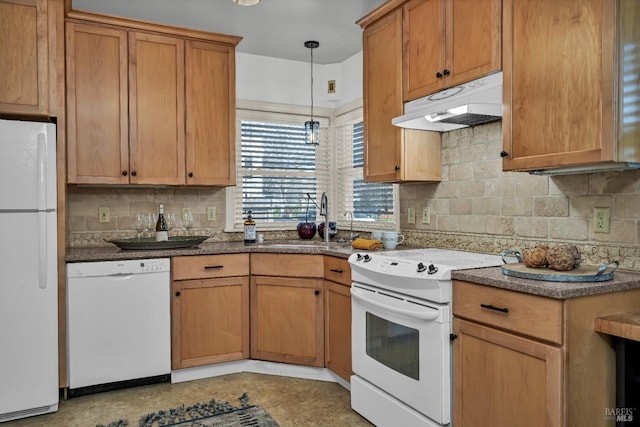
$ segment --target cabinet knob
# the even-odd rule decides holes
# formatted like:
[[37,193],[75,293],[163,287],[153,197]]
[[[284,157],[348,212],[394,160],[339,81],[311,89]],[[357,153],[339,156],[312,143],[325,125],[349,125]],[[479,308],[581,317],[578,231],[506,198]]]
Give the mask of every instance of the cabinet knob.
[[508,152],[504,151],[501,151],[500,154],[501,158],[502,156],[503,158],[508,156],[509,155]]
[[191,177],[189,178],[193,177],[194,173],[193,175],[193,172],[189,172],[188,175],[188,177]]
[[450,75],[450,71],[448,69],[444,69],[443,72],[444,75],[446,76]]
[[395,165],[394,169],[395,171],[399,171],[400,170],[400,166],[399,165]]
[[137,172],[136,171],[132,171],[131,174],[132,176],[136,176],[137,174]]
[[127,176],[128,172],[125,170],[123,170],[122,173],[123,176]]
[[314,292],[315,295],[319,295],[320,293],[320,292],[317,288]]
[[443,74],[439,72],[437,72],[435,76],[439,79],[443,77]]
[[176,291],[175,294],[176,297],[178,297],[182,294],[181,293],[180,291]]

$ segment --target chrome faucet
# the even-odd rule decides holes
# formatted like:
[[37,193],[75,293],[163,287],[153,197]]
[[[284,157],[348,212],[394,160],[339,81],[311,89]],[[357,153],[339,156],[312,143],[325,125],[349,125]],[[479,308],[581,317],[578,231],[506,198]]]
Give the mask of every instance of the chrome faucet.
[[343,214],[346,216],[350,218],[350,241],[352,241],[359,237],[359,233],[354,233],[353,230],[353,214],[351,211],[347,211]]
[[326,193],[327,192],[323,192],[321,196],[320,211],[320,215],[325,217],[324,239],[325,243],[330,241],[330,231],[331,233],[330,227],[328,209],[329,211],[328,204],[328,197]]

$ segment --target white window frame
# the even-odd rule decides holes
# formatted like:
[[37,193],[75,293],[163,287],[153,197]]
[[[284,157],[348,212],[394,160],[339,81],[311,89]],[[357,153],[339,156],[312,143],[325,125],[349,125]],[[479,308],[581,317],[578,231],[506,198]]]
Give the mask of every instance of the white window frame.
[[[346,210],[353,211],[353,207],[346,209],[339,190],[342,186],[338,179],[336,156],[337,156],[337,133],[340,127],[362,121],[363,114],[361,101],[356,107],[352,106],[345,112],[339,112],[337,116],[331,117],[336,110],[316,109],[317,114],[313,117],[320,122],[321,130],[321,145],[317,149],[323,150],[322,155],[327,157],[329,169],[323,178],[319,180],[317,190],[318,199],[323,192],[327,192],[329,200],[329,220],[337,223],[338,229],[343,230],[349,230],[351,222],[345,214]],[[303,124],[308,118],[308,109],[297,106],[248,101],[237,101],[238,106],[236,112],[236,160],[237,186],[226,188],[226,211],[225,232],[242,232],[244,217],[236,217],[236,197],[242,197],[241,152],[241,124],[243,120]],[[398,184],[393,184],[394,188],[393,222],[353,221],[353,226],[355,231],[390,230],[398,230],[400,223],[399,206],[399,188]],[[262,223],[258,224],[258,229],[266,231],[295,230],[298,222],[288,222]],[[316,222],[322,222],[325,218],[317,216]]]

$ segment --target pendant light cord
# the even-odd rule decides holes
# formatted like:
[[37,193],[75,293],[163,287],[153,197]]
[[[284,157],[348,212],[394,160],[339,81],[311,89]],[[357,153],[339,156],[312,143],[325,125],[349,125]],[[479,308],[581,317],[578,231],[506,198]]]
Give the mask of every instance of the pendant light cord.
[[313,47],[310,49],[311,53],[311,87],[310,91],[311,99],[311,119],[312,123],[314,121],[313,108],[314,104],[313,87],[314,80],[313,75],[313,52],[314,48]]

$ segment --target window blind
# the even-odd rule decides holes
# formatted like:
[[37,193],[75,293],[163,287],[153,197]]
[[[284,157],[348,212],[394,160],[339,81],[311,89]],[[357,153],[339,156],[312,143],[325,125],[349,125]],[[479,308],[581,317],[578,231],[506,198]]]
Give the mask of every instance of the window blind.
[[[239,113],[238,128],[237,185],[234,191],[234,229],[240,229],[249,209],[259,228],[265,229],[272,228],[293,228],[307,217],[307,194],[317,201],[323,191],[327,191],[329,177],[328,120],[321,121],[319,146],[307,145],[305,141],[304,122],[306,118],[295,115],[249,111]],[[310,202],[308,220],[315,221],[318,212],[314,204]]]
[[361,108],[360,110],[337,118],[336,123],[336,141],[337,195],[340,212],[349,211],[353,213],[354,222],[361,228],[397,228],[397,185],[382,183],[365,183],[363,178],[364,160],[364,137]]

